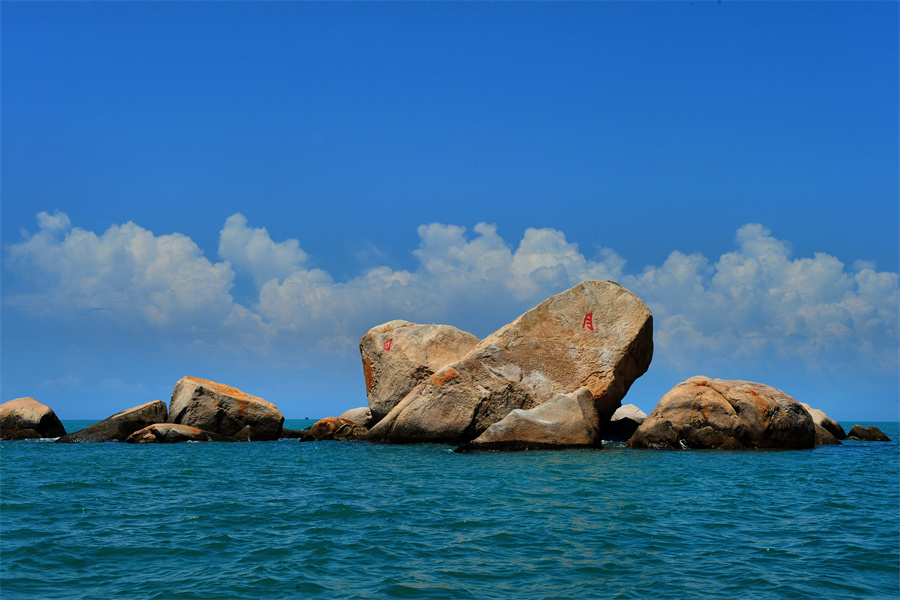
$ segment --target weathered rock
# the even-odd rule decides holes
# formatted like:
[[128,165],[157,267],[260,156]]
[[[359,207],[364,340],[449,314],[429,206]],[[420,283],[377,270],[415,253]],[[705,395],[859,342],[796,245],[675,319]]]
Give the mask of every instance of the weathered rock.
[[814,423],[815,431],[815,446],[824,445],[842,445],[841,441],[836,438],[831,432],[820,425]]
[[830,433],[837,440],[845,439],[847,435],[839,423],[830,417],[823,411],[819,409],[812,408],[808,403],[800,403],[810,414],[815,424],[822,427]]
[[239,440],[212,432],[185,425],[166,423],[157,423],[141,429],[130,435],[125,441],[129,443],[170,443],[193,442],[235,442]]
[[506,417],[513,409],[533,409],[562,393],[570,393],[584,386],[591,390],[598,416],[598,426],[608,421],[634,380],[647,370],[652,356],[652,319],[650,311],[637,296],[614,282],[586,281],[548,299],[485,339],[459,360],[443,367],[421,383],[370,430],[369,439],[395,443],[434,442],[461,444],[476,439],[491,425]]
[[369,428],[373,419],[373,415],[371,411],[368,407],[361,407],[359,408],[351,409],[341,414],[338,418],[348,420],[361,427]]
[[167,407],[164,402],[157,400],[125,410],[113,415],[82,430],[58,438],[56,443],[111,442],[125,441],[134,432],[153,424],[165,422],[167,418]]
[[297,430],[285,428],[283,426],[279,439],[298,439],[302,438],[304,434],[304,430]]
[[312,426],[304,431],[300,439],[304,442],[311,441],[336,440],[342,441],[360,439],[364,438],[368,430],[364,427],[358,425],[348,419],[332,417],[327,417],[318,421]]
[[622,406],[616,410],[609,422],[604,429],[602,435],[602,439],[612,441],[627,442],[638,428],[646,419],[647,415],[635,405],[631,404],[627,404]]
[[861,425],[855,424],[851,429],[846,439],[860,441],[881,441],[888,442],[892,440],[878,428],[874,426],[862,427]]
[[240,441],[258,441],[277,440],[281,433],[284,417],[274,404],[226,385],[194,377],[184,377],[175,384],[169,409],[169,422],[186,425],[217,434],[234,438]]
[[361,338],[360,347],[368,400],[373,422],[379,421],[385,416],[415,387],[445,365],[458,360],[479,343],[478,337],[448,325],[421,325],[402,320],[394,320],[371,329]]
[[29,397],[23,397],[8,401],[0,405],[0,439],[9,440],[44,438],[53,438],[66,435],[64,427],[51,408]]
[[758,383],[712,379],[705,377],[692,377],[668,392],[630,439],[628,446],[634,448],[710,448],[726,449],[773,448],[798,449],[815,447],[815,427],[811,416],[797,401],[778,389]]
[[597,412],[591,390],[585,386],[573,393],[560,395],[534,408],[526,410],[514,409],[502,419],[489,427],[477,438],[470,443],[457,447],[458,452],[477,450],[512,450],[557,449],[584,447],[600,447],[601,443]]

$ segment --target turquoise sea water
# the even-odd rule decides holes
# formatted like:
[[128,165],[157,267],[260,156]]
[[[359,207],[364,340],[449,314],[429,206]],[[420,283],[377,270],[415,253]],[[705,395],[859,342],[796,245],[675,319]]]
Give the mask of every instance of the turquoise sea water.
[[[897,598],[900,593],[900,453],[899,443],[854,443],[805,451],[634,451],[612,443],[601,450],[496,454],[457,454],[441,445],[393,446],[354,442],[281,442],[158,445],[60,444],[38,441],[0,442],[0,599],[51,599],[474,598],[478,599],[747,598]],[[898,423],[878,423],[893,440],[900,439]],[[285,426],[300,429],[308,423],[294,420]],[[68,432],[87,424],[65,422]]]

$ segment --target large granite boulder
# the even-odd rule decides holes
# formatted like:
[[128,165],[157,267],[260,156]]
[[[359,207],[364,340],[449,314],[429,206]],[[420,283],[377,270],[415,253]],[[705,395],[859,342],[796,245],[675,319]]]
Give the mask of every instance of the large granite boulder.
[[57,439],[57,443],[108,442],[117,442],[124,441],[134,432],[153,424],[166,422],[167,418],[167,407],[164,402],[157,400],[125,410],[113,415],[82,430],[64,436]]
[[64,427],[52,409],[30,397],[23,397],[8,401],[0,405],[0,439],[7,440],[13,440],[43,438],[53,438],[66,435]]
[[809,413],[817,427],[821,427],[829,433],[837,440],[845,439],[847,435],[839,423],[830,417],[823,411],[819,409],[812,408],[808,403],[800,403]]
[[415,387],[445,365],[458,360],[479,343],[478,337],[448,325],[421,325],[402,320],[394,320],[371,329],[362,338],[359,345],[362,361],[369,407],[372,413],[372,422],[378,422],[385,416]]
[[532,409],[556,397],[586,387],[590,389],[597,414],[597,427],[608,421],[633,381],[647,370],[652,356],[652,319],[650,311],[636,295],[614,282],[587,281],[546,300],[485,339],[459,360],[443,367],[417,386],[383,419],[370,430],[368,439],[396,443],[431,442],[462,444],[476,439],[490,426],[504,418],[515,409]]
[[616,410],[609,422],[605,427],[602,433],[602,440],[622,442],[627,442],[642,423],[646,420],[647,416],[643,411],[633,404],[628,404],[622,406]]
[[168,422],[176,424],[181,424],[225,436],[232,437],[240,441],[260,441],[277,440],[281,433],[284,417],[275,405],[230,386],[194,377],[184,377],[175,384],[170,404]]
[[345,411],[345,412],[338,416],[338,419],[345,419],[353,423],[358,426],[368,428],[372,423],[373,419],[373,415],[371,411],[368,407],[360,407]]
[[815,427],[811,416],[799,402],[778,389],[758,383],[712,379],[703,376],[691,378],[675,387],[666,394],[628,442],[630,448],[701,448],[728,449],[771,448],[798,449],[815,447]]
[[851,429],[846,439],[860,441],[881,441],[888,442],[892,440],[885,434],[877,427],[873,426],[865,427],[855,424]]
[[234,438],[203,430],[185,425],[165,423],[157,423],[136,431],[125,440],[128,443],[170,443],[193,442],[238,442]]
[[335,440],[345,441],[364,438],[368,431],[365,427],[357,424],[350,420],[338,417],[327,417],[318,421],[308,429],[303,431],[300,438],[302,442],[312,441]]
[[488,427],[478,438],[457,448],[458,452],[477,450],[507,450],[559,449],[585,447],[601,447],[601,439],[597,412],[591,390],[585,386],[569,394],[561,394],[543,404],[527,410],[514,409],[502,419]]

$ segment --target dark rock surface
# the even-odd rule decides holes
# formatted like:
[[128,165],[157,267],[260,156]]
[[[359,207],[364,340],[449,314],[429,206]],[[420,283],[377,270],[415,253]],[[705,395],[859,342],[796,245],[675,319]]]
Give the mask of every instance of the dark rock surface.
[[30,397],[23,397],[8,401],[0,405],[0,439],[11,440],[46,438],[53,438],[67,435],[64,427],[52,409]]
[[122,411],[84,429],[59,438],[56,443],[111,442],[119,442],[124,441],[133,433],[152,424],[165,422],[167,418],[167,407],[164,402],[157,400]]
[[861,425],[855,424],[851,429],[846,439],[860,441],[871,441],[888,442],[892,440],[878,428],[874,426],[862,427]]

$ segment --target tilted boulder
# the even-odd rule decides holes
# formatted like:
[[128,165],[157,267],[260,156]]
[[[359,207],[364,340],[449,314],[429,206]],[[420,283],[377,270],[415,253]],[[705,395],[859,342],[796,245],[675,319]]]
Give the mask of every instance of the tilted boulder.
[[116,442],[125,441],[132,433],[155,423],[164,423],[167,419],[167,407],[164,402],[157,400],[125,410],[113,415],[82,430],[63,436],[56,440],[57,443],[110,442]]
[[587,281],[546,300],[482,341],[458,361],[445,366],[421,383],[370,430],[368,439],[395,443],[434,442],[461,444],[473,440],[513,410],[535,408],[562,393],[570,393],[582,387],[590,388],[597,413],[599,426],[609,419],[634,380],[647,370],[652,356],[652,319],[650,311],[636,295],[614,282]]
[[136,431],[125,440],[128,443],[171,443],[194,442],[235,442],[239,440],[212,432],[185,425],[166,423],[157,423]]
[[800,403],[809,413],[816,425],[822,427],[827,431],[837,440],[845,439],[847,435],[839,423],[830,417],[823,411],[819,409],[812,408],[808,403]]
[[534,408],[526,410],[514,409],[502,419],[489,427],[475,440],[458,448],[458,452],[477,450],[513,450],[558,449],[584,447],[600,447],[601,441],[597,412],[591,390],[585,386],[569,394],[562,394]]
[[421,325],[402,320],[394,320],[371,329],[361,339],[360,348],[369,407],[372,413],[373,422],[380,421],[415,387],[445,365],[458,360],[479,343],[477,337],[449,325]]
[[862,427],[861,425],[855,424],[851,429],[846,439],[850,440],[865,441],[881,441],[888,442],[892,440],[885,434],[876,426]]
[[602,438],[609,441],[627,442],[638,428],[646,419],[647,415],[634,404],[626,404],[617,409],[603,431]]
[[803,406],[793,398],[776,388],[753,382],[712,379],[700,376],[691,378],[675,387],[666,394],[628,442],[630,448],[704,448],[727,449],[772,448],[796,449],[813,448],[815,444],[815,427],[811,416]]
[[260,441],[277,440],[281,433],[284,417],[274,404],[226,385],[194,377],[184,377],[175,384],[169,409],[169,423],[188,425],[188,426],[234,438],[240,441]]
[[308,429],[303,431],[300,439],[304,442],[310,441],[339,440],[344,441],[348,440],[361,439],[365,436],[368,431],[365,427],[357,425],[353,421],[343,418],[327,417],[318,421]]
[[30,397],[23,397],[8,401],[0,405],[0,439],[7,440],[13,440],[43,438],[53,438],[67,435],[64,427],[52,409]]
[[368,407],[360,407],[358,408],[348,410],[338,416],[338,419],[345,419],[350,421],[356,425],[367,428],[372,422],[373,418],[373,415],[371,411]]

